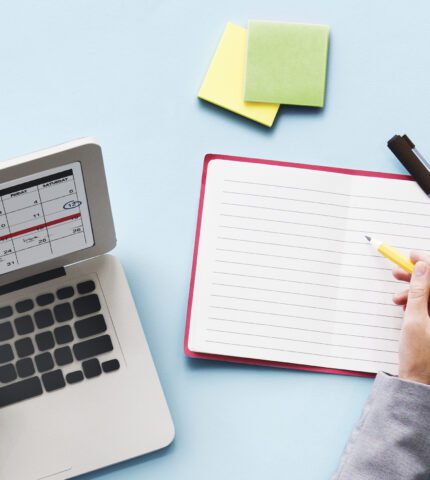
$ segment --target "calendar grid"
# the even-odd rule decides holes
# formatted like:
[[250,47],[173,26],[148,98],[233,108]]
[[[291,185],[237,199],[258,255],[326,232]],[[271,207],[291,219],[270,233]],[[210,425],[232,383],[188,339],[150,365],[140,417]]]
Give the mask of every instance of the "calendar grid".
[[[40,202],[40,204],[42,212],[45,225],[47,224],[47,222],[44,210],[42,198],[41,198],[39,185],[37,185],[37,190]],[[49,231],[48,227],[46,225],[46,228],[47,236],[51,252],[51,253],[53,252],[52,247]]]
[[87,247],[92,240],[92,235],[82,176],[80,169],[70,168],[60,170],[52,169],[50,175],[45,175],[35,179],[30,179],[2,189],[0,184],[0,274],[28,265],[42,261]]
[[[76,192],[76,184],[74,176],[73,175],[73,181],[75,190]],[[85,230],[84,228],[83,232],[85,243],[86,241],[86,237]],[[79,213],[81,213],[81,208],[79,204]]]
[[[2,197],[0,197],[2,204],[2,211],[4,214],[7,227],[10,233],[11,231],[8,219],[6,212],[5,205],[4,207],[4,202]],[[11,241],[13,248],[13,252],[9,253],[15,255],[15,257],[17,264],[19,263],[13,239]]]

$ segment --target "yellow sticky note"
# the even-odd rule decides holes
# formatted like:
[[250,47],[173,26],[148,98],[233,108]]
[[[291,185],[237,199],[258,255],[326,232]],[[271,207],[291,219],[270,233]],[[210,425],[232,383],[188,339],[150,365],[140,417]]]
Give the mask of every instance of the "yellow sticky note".
[[228,23],[199,92],[198,97],[219,106],[265,125],[271,127],[278,111],[279,104],[249,102],[244,101],[245,70],[247,46],[247,29]]

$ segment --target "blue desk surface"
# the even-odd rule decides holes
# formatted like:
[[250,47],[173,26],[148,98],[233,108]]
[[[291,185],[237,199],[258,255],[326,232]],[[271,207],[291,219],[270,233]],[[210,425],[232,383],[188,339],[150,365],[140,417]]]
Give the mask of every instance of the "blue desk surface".
[[[339,0],[221,0],[206,2],[199,0],[31,0],[0,3],[0,155],[3,159],[86,135],[97,137],[103,148],[119,244],[115,252],[124,265],[178,432],[174,444],[165,450],[81,477],[86,480],[225,478],[313,480],[326,480],[335,468],[344,445],[370,391],[373,381],[366,379],[188,360],[183,354],[182,343],[203,155],[211,152],[393,172],[403,172],[385,145],[394,133],[408,132],[423,152],[430,152],[429,29],[430,4],[425,1],[362,0],[358,2]],[[323,110],[283,107],[272,130],[197,100],[196,94],[227,20],[246,25],[249,18],[330,24],[331,34],[326,105]]]

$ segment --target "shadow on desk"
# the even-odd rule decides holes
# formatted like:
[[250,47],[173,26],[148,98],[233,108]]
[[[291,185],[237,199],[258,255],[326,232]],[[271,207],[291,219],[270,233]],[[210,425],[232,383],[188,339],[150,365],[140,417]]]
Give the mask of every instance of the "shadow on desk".
[[300,106],[281,105],[272,127],[268,127],[255,121],[242,116],[206,101],[201,99],[197,99],[199,110],[208,115],[214,115],[221,118],[222,120],[241,127],[251,128],[256,133],[268,136],[272,136],[277,129],[277,125],[281,122],[281,118],[317,116],[320,116],[324,114],[324,108]]
[[321,372],[314,372],[301,369],[294,369],[264,365],[256,365],[237,362],[230,362],[219,360],[202,359],[186,357],[185,356],[186,366],[189,370],[194,371],[206,370],[211,371],[222,371],[226,370],[233,371],[242,371],[262,373],[268,369],[272,372],[276,372],[281,375],[287,373],[300,375],[321,375]]

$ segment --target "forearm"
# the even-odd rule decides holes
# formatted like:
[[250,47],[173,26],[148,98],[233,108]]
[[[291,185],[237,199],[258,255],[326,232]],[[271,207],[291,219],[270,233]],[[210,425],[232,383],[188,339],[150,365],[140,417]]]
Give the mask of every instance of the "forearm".
[[430,386],[417,383],[408,382],[385,374],[378,374],[372,391],[359,422],[352,434],[343,455],[337,472],[331,480],[427,480],[430,470]]

